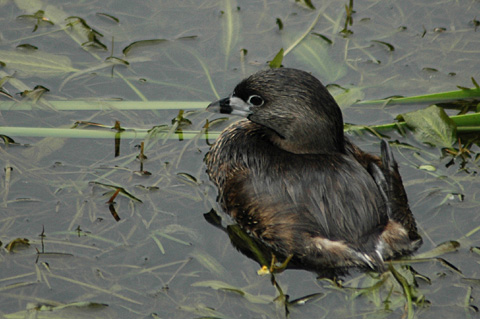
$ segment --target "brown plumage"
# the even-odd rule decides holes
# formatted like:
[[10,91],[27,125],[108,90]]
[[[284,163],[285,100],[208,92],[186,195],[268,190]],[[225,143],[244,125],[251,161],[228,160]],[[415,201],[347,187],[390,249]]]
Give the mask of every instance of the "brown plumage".
[[388,144],[382,140],[381,158],[364,152],[354,145],[344,136],[342,114],[334,99],[318,80],[306,72],[294,69],[274,69],[259,72],[242,81],[228,98],[210,104],[208,109],[216,112],[240,115],[248,118],[234,123],[225,129],[206,156],[207,173],[219,189],[219,201],[223,209],[252,237],[268,247],[281,259],[293,254],[292,262],[298,267],[319,271],[352,267],[368,268],[380,271],[384,269],[384,260],[416,250],[421,243],[397,166]]

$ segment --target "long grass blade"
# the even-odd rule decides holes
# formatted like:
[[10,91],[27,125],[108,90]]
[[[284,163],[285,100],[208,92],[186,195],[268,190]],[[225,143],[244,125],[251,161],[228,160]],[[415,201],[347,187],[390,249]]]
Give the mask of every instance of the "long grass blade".
[[[104,100],[79,100],[77,101],[73,100],[71,101],[49,101],[50,104],[54,109],[63,111],[82,110],[84,111],[89,110],[163,110],[198,109],[205,109],[210,102],[196,101],[126,101]],[[36,104],[26,101],[0,101],[0,110],[23,111],[27,110],[38,109]]]
[[[103,139],[107,138],[114,139],[118,133],[122,139],[143,139],[150,135],[149,130],[127,130],[122,132],[108,131],[103,130],[56,128],[43,128],[21,127],[0,127],[0,135],[23,137],[49,137],[72,138],[96,138]],[[199,132],[193,131],[183,131],[181,133],[183,139],[191,139],[198,136]],[[161,138],[178,139],[179,137],[176,132],[170,134],[167,131],[156,134]],[[208,134],[202,134],[201,139],[212,138],[216,138],[219,134],[219,132],[208,131]]]
[[356,103],[357,105],[376,104],[386,104],[393,103],[400,104],[417,103],[421,103],[436,102],[436,103],[455,100],[469,99],[476,98],[480,98],[480,89],[462,89],[460,90],[450,91],[438,93],[407,97],[395,98],[391,98],[375,100],[370,100],[360,101]]
[[[51,137],[74,138],[97,138],[101,139],[108,138],[114,139],[116,134],[120,134],[121,138],[128,139],[144,139],[151,133],[146,129],[129,129],[120,133],[113,131],[85,129],[55,128],[10,127],[0,126],[0,135],[4,135],[10,137]],[[473,113],[464,115],[453,116],[449,117],[454,121],[457,126],[457,131],[461,133],[470,132],[476,132],[480,131],[480,113]],[[350,125],[346,125],[344,130],[348,132],[359,131],[386,131],[398,128],[406,128],[406,122],[397,122],[393,123],[372,126]],[[219,131],[208,131],[208,133],[203,133],[199,131],[184,131],[181,132],[183,139],[201,138],[202,139],[216,139],[220,133]],[[147,104],[151,104],[160,109],[165,109],[172,106],[175,102],[142,102],[137,105]],[[177,139],[180,137],[176,133],[168,135],[168,131],[157,133],[160,138],[171,139]],[[139,102],[123,102],[124,104],[117,102],[116,106],[123,109],[129,109],[133,104]],[[204,108],[205,102],[178,102],[179,103],[191,103],[190,106]],[[87,109],[91,109],[91,105],[87,104],[83,106]],[[0,110],[2,104],[0,102]]]

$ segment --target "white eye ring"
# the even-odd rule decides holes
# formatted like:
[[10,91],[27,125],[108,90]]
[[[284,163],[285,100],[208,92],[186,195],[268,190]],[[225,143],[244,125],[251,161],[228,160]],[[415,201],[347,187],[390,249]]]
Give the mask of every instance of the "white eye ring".
[[264,101],[262,97],[258,95],[252,95],[248,97],[247,103],[253,106],[262,106],[264,103]]

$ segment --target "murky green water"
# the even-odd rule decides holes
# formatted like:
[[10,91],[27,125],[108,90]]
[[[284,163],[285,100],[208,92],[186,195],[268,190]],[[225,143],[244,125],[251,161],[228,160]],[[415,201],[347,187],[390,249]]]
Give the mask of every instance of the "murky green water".
[[[287,51],[283,65],[309,70],[326,84],[336,84],[356,92],[357,99],[373,99],[396,95],[408,96],[454,90],[458,86],[472,87],[471,77],[480,79],[479,38],[474,26],[480,7],[478,1],[436,1],[408,2],[380,1],[354,2],[353,24],[347,28],[353,33],[345,37],[345,3],[336,1],[313,2],[315,11],[298,2],[232,1],[76,1],[0,1],[0,60],[6,64],[0,68],[0,79],[13,74],[13,78],[1,85],[7,94],[0,95],[0,135],[3,127],[66,128],[81,120],[112,126],[118,120],[123,128],[149,129],[158,125],[171,125],[179,110],[143,110],[142,101],[210,101],[227,94],[244,77],[266,66],[282,47]],[[4,318],[36,317],[81,318],[282,318],[286,316],[285,298],[277,298],[279,293],[268,278],[256,275],[260,266],[234,249],[225,233],[205,221],[204,214],[216,208],[216,191],[204,173],[203,158],[214,138],[154,138],[121,139],[117,158],[114,139],[10,136],[20,145],[0,146],[2,181],[0,188],[0,313]],[[420,275],[410,278],[412,271],[396,265],[396,269],[408,279],[418,302],[411,306],[417,318],[474,318],[476,301],[469,298],[478,294],[479,231],[477,164],[478,144],[470,147],[471,156],[463,170],[459,159],[450,166],[451,157],[443,157],[440,150],[420,143],[409,133],[386,132],[387,137],[400,143],[394,150],[424,243],[419,253],[428,252],[444,241],[458,240],[461,245],[456,252],[440,254],[438,259],[410,264]],[[391,274],[380,279],[357,272],[343,279],[345,288],[340,289],[306,271],[290,270],[275,276],[283,292],[288,295],[290,318],[401,317],[409,312],[404,289]],[[397,114],[426,107],[426,105],[344,106],[345,121],[357,124],[391,123]],[[4,102],[23,99],[17,92],[33,89],[38,84],[50,89],[40,97],[40,105],[32,110],[6,109]],[[97,110],[51,110],[47,101],[90,100]],[[183,115],[192,122],[184,130],[200,132],[206,120],[219,117],[197,109]],[[367,134],[351,138],[367,151],[379,152],[378,139]],[[114,102],[99,105],[96,100],[118,100],[138,101],[139,109],[116,110]],[[120,193],[113,206],[120,219],[116,222],[106,201],[113,195],[112,186],[122,187],[131,197]],[[27,238],[31,244],[8,251],[6,245],[17,238]],[[140,174],[139,145],[145,141],[143,168],[149,174]],[[291,301],[316,293],[305,305]],[[210,128],[218,132],[235,118]],[[436,167],[435,172],[418,168],[426,164]],[[18,46],[22,44],[34,45],[38,50]],[[317,18],[314,28],[301,38]],[[278,18],[284,27],[279,31]]]

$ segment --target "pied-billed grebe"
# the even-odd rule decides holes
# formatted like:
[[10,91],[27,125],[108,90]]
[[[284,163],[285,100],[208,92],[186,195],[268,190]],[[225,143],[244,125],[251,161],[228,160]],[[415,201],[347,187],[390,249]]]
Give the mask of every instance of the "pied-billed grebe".
[[223,209],[249,234],[270,248],[278,256],[293,256],[296,263],[308,269],[326,269],[357,267],[383,271],[385,259],[415,251],[421,243],[397,166],[388,144],[382,140],[381,158],[363,152],[344,136],[341,110],[321,82],[307,72],[294,69],[281,68],[261,71],[252,75],[238,84],[230,96],[210,104],[207,110],[228,114],[240,115],[247,118],[232,124],[223,131],[206,156],[207,173],[219,189],[219,201]]

